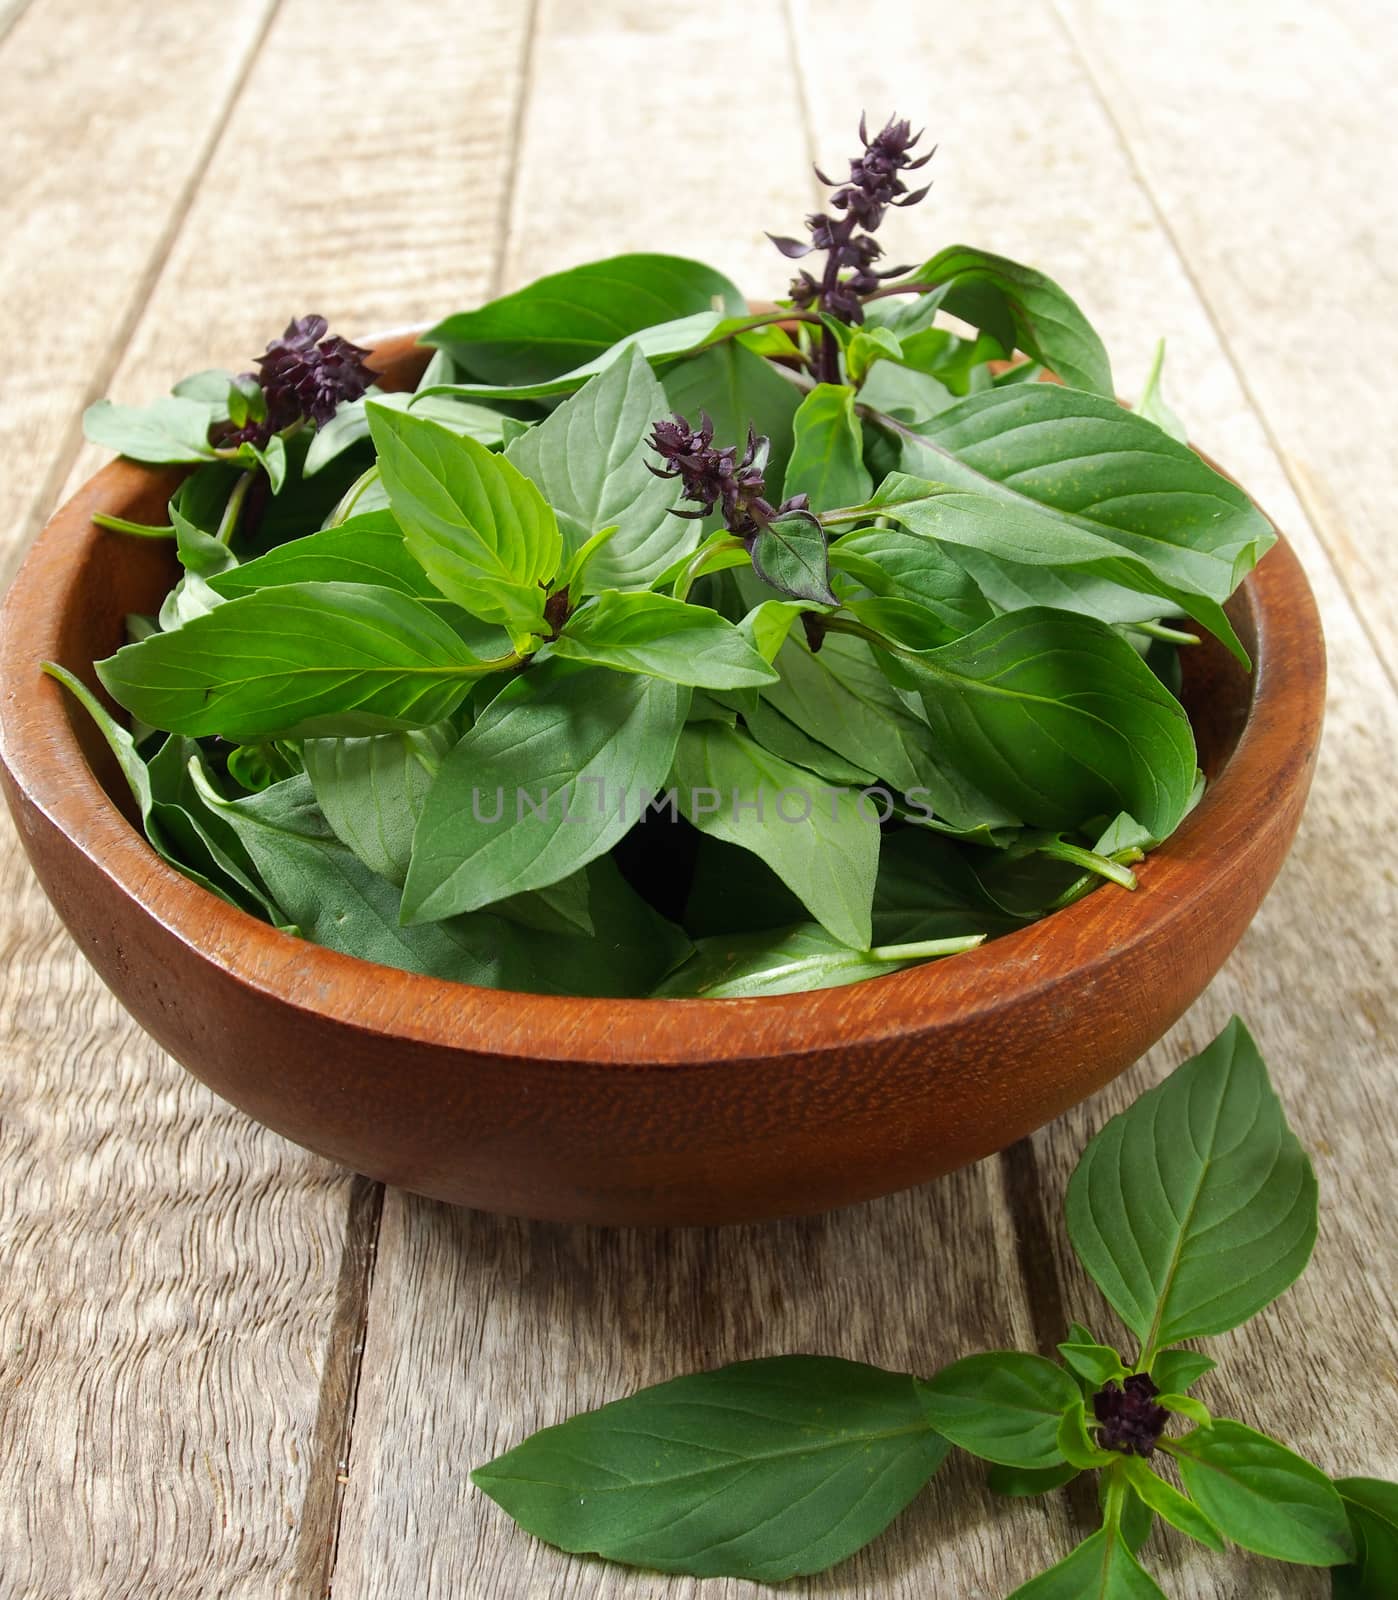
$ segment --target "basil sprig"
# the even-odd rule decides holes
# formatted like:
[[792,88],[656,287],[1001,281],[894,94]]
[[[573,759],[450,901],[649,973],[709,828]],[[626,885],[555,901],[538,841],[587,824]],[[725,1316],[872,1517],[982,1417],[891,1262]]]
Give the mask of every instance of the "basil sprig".
[[1398,1570],[1398,1486],[1367,1479],[1332,1480],[1287,1447],[1243,1422],[1216,1416],[1187,1390],[1213,1367],[1209,1358],[1170,1341],[1237,1327],[1283,1292],[1304,1270],[1316,1232],[1316,1186],[1310,1162],[1286,1123],[1261,1057],[1242,1022],[1235,1018],[1215,1042],[1104,1127],[1086,1147],[1068,1189],[1067,1230],[1083,1264],[1136,1338],[1125,1354],[1073,1323],[1055,1361],[1011,1350],[968,1356],[924,1380],[848,1361],[798,1356],[746,1362],[662,1384],[542,1430],[471,1475],[525,1530],[564,1549],[667,1572],[774,1580],[824,1570],[875,1537],[913,1498],[953,1446],[990,1463],[990,1487],[1015,1497],[1052,1492],[1088,1470],[1098,1476],[1102,1525],[1053,1568],[1015,1590],[1013,1600],[1138,1600],[1163,1593],[1138,1556],[1154,1519],[1215,1551],[1230,1543],[1275,1560],[1334,1569],[1335,1596],[1381,1600]]

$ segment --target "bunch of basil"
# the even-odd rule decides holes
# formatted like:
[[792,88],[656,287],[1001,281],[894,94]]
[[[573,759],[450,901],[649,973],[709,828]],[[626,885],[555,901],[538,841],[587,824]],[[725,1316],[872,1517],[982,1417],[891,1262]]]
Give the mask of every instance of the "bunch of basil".
[[[843,984],[976,944],[1069,902],[1106,878],[1133,888],[1130,864],[1174,830],[1200,792],[1193,735],[1178,699],[1178,646],[1195,642],[1165,619],[1190,618],[1247,661],[1222,605],[1274,537],[1247,497],[1189,450],[1156,390],[1134,414],[1117,404],[1103,345],[1072,299],[1038,271],[956,246],[881,286],[830,270],[827,311],[815,283],[774,312],[753,314],[723,275],[687,259],[633,254],[563,272],[439,324],[423,337],[436,350],[414,395],[333,386],[355,349],[296,323],[271,354],[319,399],[303,411],[251,375],[201,373],[149,408],[92,407],[88,436],[140,461],[191,464],[162,528],[114,527],[172,538],[184,573],[156,617],[129,618],[130,642],[96,669],[133,724],[128,734],[71,677],[124,763],[152,843],[169,861],[232,903],[330,948],[421,973],[510,989],[600,995],[756,995]],[[671,413],[710,426],[719,473],[754,433],[745,493],[768,513],[739,533],[685,505],[686,476],[662,471],[651,433]]]

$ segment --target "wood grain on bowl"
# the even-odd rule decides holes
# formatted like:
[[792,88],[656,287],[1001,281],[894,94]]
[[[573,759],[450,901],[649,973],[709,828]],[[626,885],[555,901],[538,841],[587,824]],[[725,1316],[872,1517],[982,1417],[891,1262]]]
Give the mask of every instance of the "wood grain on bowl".
[[[1287,853],[1309,788],[1324,704],[1324,653],[1317,614],[1302,570],[1284,540],[1256,567],[1228,608],[1256,667],[1251,679],[1212,640],[1184,653],[1184,696],[1212,782],[1198,809],[1140,869],[1137,894],[1107,890],[972,953],[845,988],[747,1001],[625,1001],[533,996],[453,984],[363,962],[284,935],[212,897],[157,859],[131,822],[123,787],[98,736],[38,665],[54,658],[93,684],[92,662],[119,643],[124,613],[155,610],[172,574],[168,547],[96,529],[93,510],[159,521],[175,475],[117,462],[94,477],[45,528],[7,596],[0,635],[0,745],[6,795],[38,878],[92,965],[141,1024],[190,1071],[249,1114],[300,1143],[387,1182],[458,1203],[531,1217],[611,1223],[730,1222],[817,1211],[920,1183],[1011,1144],[1103,1085],[1152,1045],[1204,989],[1249,923]],[[397,385],[411,384],[425,355],[400,338],[379,345],[375,358]]]

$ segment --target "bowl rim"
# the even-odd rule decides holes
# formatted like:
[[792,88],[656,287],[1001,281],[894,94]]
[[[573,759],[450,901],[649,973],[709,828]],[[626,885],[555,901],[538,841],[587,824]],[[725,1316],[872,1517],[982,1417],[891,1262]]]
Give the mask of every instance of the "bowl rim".
[[[1139,869],[1136,894],[1100,892],[967,953],[837,988],[747,999],[602,999],[499,990],[414,974],[327,949],[280,931],[211,895],[162,860],[104,791],[78,743],[66,694],[37,664],[59,655],[60,624],[90,553],[99,541],[125,538],[91,523],[96,509],[120,516],[165,470],[118,459],[96,473],[54,514],[30,547],[0,610],[0,757],[21,794],[130,900],[196,955],[219,966],[235,981],[280,1002],[374,1034],[503,1059],[553,1059],[618,1069],[695,1064],[697,1040],[705,1062],[718,1063],[854,1047],[918,1030],[962,1024],[1002,1008],[1010,990],[1024,997],[1070,983],[1091,983],[1135,948],[1159,937],[1161,921],[1199,907],[1209,891],[1210,864],[1246,867],[1246,856],[1264,847],[1255,796],[1275,799],[1285,771],[1307,771],[1319,738],[1325,691],[1324,646],[1317,609],[1301,566],[1283,536],[1244,581],[1233,603],[1246,609],[1254,636],[1252,694],[1239,740],[1197,807]],[[402,363],[414,353],[413,337],[385,338],[374,350],[381,363]]]

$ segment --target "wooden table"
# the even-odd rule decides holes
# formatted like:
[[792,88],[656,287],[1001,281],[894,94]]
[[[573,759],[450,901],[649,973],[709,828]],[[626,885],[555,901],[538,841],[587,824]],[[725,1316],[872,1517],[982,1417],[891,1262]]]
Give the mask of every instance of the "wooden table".
[[[468,1483],[467,1470],[537,1426],[666,1376],[755,1354],[819,1350],[925,1372],[978,1347],[1053,1345],[1071,1314],[1112,1325],[1061,1246],[1058,1218],[1067,1173],[1089,1133],[1240,1010],[1257,1034],[1322,1182],[1321,1244],[1304,1282],[1220,1350],[1205,1396],[1339,1471],[1398,1476],[1394,1218],[1398,680],[1398,404],[1391,131],[1398,117],[1398,59],[1380,4],[980,0],[716,0],[684,6],[634,0],[336,0],[0,0],[0,301],[12,339],[0,386],[0,519],[8,571],[56,501],[96,465],[78,416],[100,394],[140,401],[206,363],[241,368],[294,312],[320,311],[348,335],[425,321],[562,265],[633,248],[705,257],[759,294],[779,292],[787,272],[761,230],[795,231],[815,197],[808,161],[839,165],[861,108],[910,114],[941,141],[931,198],[891,230],[911,261],[960,238],[1047,267],[1103,329],[1125,392],[1138,390],[1156,337],[1169,337],[1169,392],[1197,438],[1256,494],[1297,544],[1324,612],[1333,669],[1326,743],[1310,809],[1290,864],[1225,973],[1169,1038],[1110,1091],[1002,1157],[920,1191],[811,1221],[724,1231],[606,1232],[522,1223],[448,1209],[337,1170],[252,1124],[190,1079],[127,1019],[78,957],[5,835],[0,1110],[0,1595],[6,1600],[311,1600],[433,1600],[449,1597],[695,1596],[699,1586],[566,1558],[522,1535]],[[869,1552],[789,1594],[997,1598],[1069,1547],[1080,1503],[995,1501],[957,1464]],[[1328,1595],[1325,1575],[1207,1552],[1156,1531],[1150,1557],[1172,1597]],[[705,1598],[763,1592],[715,1581]]]

